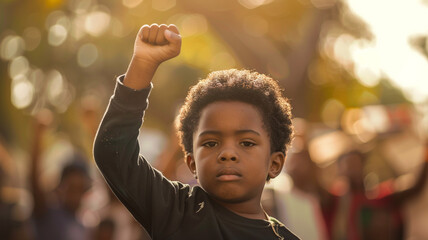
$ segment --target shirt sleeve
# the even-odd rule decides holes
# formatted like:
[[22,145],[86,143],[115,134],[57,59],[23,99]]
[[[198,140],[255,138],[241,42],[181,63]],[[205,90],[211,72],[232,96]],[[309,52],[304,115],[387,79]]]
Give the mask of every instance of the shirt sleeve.
[[169,181],[158,171],[151,166],[139,153],[139,144],[137,139],[145,111],[148,105],[148,99],[152,86],[141,90],[134,90],[127,87],[122,84],[123,75],[118,78],[114,94],[111,98],[105,114],[98,130],[94,145],[94,157],[98,167],[112,191],[149,233],[154,238],[161,238],[170,234],[178,228],[186,208],[185,203],[190,191],[190,186],[177,182]]

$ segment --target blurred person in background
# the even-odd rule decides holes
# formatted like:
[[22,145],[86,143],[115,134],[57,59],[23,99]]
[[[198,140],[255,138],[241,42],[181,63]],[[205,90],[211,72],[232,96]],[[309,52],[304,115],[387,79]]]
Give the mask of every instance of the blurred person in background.
[[46,193],[40,183],[41,149],[43,137],[46,129],[52,121],[52,114],[48,111],[41,111],[36,119],[34,133],[33,146],[31,154],[30,181],[30,186],[34,201],[34,206],[32,218],[35,232],[35,239],[53,239],[76,240],[88,239],[88,231],[80,221],[76,215],[81,205],[83,196],[91,188],[91,179],[90,179],[87,159],[81,154],[76,152],[67,158],[66,164],[62,168],[59,182],[53,193]]
[[8,188],[6,181],[11,173],[7,170],[9,165],[12,164],[12,159],[8,152],[6,147],[3,143],[0,137],[0,238],[3,240],[25,240],[30,239],[30,235],[28,227],[28,222],[22,218],[22,213],[23,209],[18,204],[19,199],[19,195],[15,192]]
[[117,227],[115,223],[112,219],[108,218],[104,218],[104,219],[100,221],[100,222],[96,227],[93,233],[92,234],[93,237],[91,238],[94,240],[115,240],[114,235]]
[[295,134],[291,149],[288,153],[283,172],[278,179],[273,179],[264,193],[263,203],[265,207],[271,210],[273,215],[290,227],[290,230],[294,232],[303,239],[323,240],[330,239],[322,213],[321,204],[325,204],[327,208],[333,196],[321,186],[319,177],[321,169],[313,161],[307,148],[307,136],[309,129],[309,125],[305,119],[299,118],[294,118],[293,123]]
[[97,211],[101,219],[100,223],[98,225],[94,230],[93,237],[94,240],[108,239],[115,240],[147,240],[151,239],[150,237],[144,229],[134,218],[122,203],[118,199],[107,185],[106,183],[102,182],[108,196],[108,203]]
[[343,154],[339,157],[337,162],[340,174],[346,178],[346,187],[337,200],[333,200],[335,207],[328,209],[324,209],[331,218],[332,223],[330,231],[332,232],[332,239],[346,239],[350,240],[371,239],[404,239],[404,223],[401,214],[401,210],[404,203],[419,194],[423,189],[426,183],[428,168],[428,154],[426,154],[422,169],[413,186],[403,191],[394,191],[391,185],[379,184],[377,189],[371,190],[378,193],[376,197],[372,198],[368,198],[368,192],[364,186],[364,176],[363,171],[366,159],[366,155],[359,151],[353,150]]
[[285,167],[285,172],[282,173],[279,178],[274,180],[269,186],[264,193],[263,204],[266,208],[272,211],[272,215],[276,217],[285,224],[295,233],[303,239],[324,240],[329,239],[327,229],[322,215],[321,206],[321,198],[328,194],[320,185],[318,179],[318,167],[311,159],[309,153],[306,149],[302,149],[297,152],[292,151],[288,154]]

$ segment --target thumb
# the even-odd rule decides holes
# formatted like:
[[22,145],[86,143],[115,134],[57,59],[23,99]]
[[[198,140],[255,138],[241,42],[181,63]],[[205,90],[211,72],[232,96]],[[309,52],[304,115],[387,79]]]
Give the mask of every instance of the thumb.
[[176,43],[180,43],[181,41],[181,35],[180,37],[178,29],[174,24],[170,24],[166,30],[165,29],[164,35],[166,39],[169,42],[173,44]]
[[181,41],[181,36],[178,34],[171,31],[167,29],[166,31],[165,29],[165,37],[167,41],[174,44],[175,43],[177,43]]

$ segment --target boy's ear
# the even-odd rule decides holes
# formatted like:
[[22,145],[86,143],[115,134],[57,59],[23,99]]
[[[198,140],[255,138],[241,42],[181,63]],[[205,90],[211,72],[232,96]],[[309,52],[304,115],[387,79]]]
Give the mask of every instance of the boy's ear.
[[193,155],[192,153],[188,153],[190,154],[186,154],[185,161],[190,171],[193,173],[196,171],[196,166]]
[[268,176],[269,174],[270,179],[272,179],[278,176],[281,172],[285,162],[285,157],[284,153],[280,152],[275,152],[271,154],[270,161],[269,171]]

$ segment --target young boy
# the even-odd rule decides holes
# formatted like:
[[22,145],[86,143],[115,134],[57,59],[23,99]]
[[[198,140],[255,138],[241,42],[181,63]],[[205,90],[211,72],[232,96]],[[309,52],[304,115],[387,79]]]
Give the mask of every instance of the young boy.
[[143,158],[139,154],[137,138],[152,84],[151,80],[158,66],[163,62],[178,55],[180,51],[181,39],[177,28],[173,25],[145,25],[141,28],[135,41],[133,58],[125,75],[118,78],[116,88],[97,134],[94,149],[94,153],[97,164],[109,185],[117,196],[154,239],[299,239],[282,224],[265,213],[260,203],[261,195],[266,181],[277,176],[281,172],[285,159],[286,146],[291,142],[292,132],[290,106],[286,99],[282,97],[277,83],[270,78],[254,72],[233,70],[214,72],[191,89],[180,112],[178,130],[187,165],[199,182],[200,186],[193,187],[166,179]]

